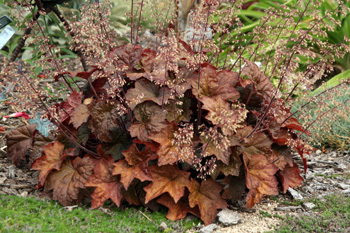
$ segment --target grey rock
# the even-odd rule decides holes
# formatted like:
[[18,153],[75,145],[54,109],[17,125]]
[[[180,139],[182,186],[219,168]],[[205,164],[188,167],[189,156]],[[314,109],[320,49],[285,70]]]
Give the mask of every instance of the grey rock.
[[292,188],[290,188],[289,187],[288,192],[292,195],[293,199],[299,200],[303,200],[303,199],[302,195],[297,192],[297,191]]
[[7,177],[0,177],[0,184],[2,184],[6,181]]
[[345,184],[341,183],[338,183],[337,186],[342,189],[345,190],[350,189],[350,185]]
[[8,178],[12,179],[15,178],[15,173],[16,167],[13,165],[12,164],[9,168],[8,173]]
[[28,192],[27,191],[23,191],[20,195],[22,197],[27,197],[28,196]]
[[225,226],[229,226],[238,224],[241,220],[241,217],[238,212],[230,210],[226,208],[226,209],[221,210],[217,215],[218,217],[218,221],[224,225]]
[[216,224],[211,224],[209,225],[208,225],[204,227],[199,230],[199,233],[211,233],[215,230],[221,228]]
[[337,167],[338,170],[347,170],[347,166],[343,163],[340,163]]
[[302,204],[306,207],[304,208],[306,208],[310,210],[314,208],[315,207],[317,206],[313,203],[307,202]]
[[350,189],[346,189],[348,190],[343,190],[342,193],[345,194],[350,194]]
[[168,228],[165,222],[161,222],[160,226],[159,224],[159,229],[163,231],[164,231]]

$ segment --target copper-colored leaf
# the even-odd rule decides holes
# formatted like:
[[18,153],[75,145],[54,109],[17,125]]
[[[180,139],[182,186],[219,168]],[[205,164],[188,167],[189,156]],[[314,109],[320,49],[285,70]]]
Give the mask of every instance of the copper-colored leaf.
[[73,124],[73,125],[76,129],[82,125],[83,123],[87,122],[88,119],[90,115],[88,108],[85,104],[79,104],[72,113],[71,118],[70,116],[70,121],[69,123]]
[[247,138],[246,137],[252,132],[253,128],[254,127],[248,126],[245,127],[237,130],[237,135],[245,140],[242,144],[244,147],[244,153],[251,155],[262,154],[269,153],[271,149],[272,141],[267,137],[265,133],[261,132],[257,133],[254,133],[251,137]]
[[130,184],[135,178],[141,181],[149,180],[150,181],[153,179],[148,168],[148,162],[154,154],[149,150],[147,150],[140,152],[135,144],[132,144],[129,149],[122,152],[126,159],[121,160],[114,164],[113,175],[121,175],[121,181],[126,189],[128,189]]
[[135,82],[135,88],[129,89],[126,94],[126,98],[129,102],[129,106],[133,109],[139,103],[141,103],[145,101],[152,101],[159,105],[161,105],[167,102],[170,96],[170,91],[163,87],[158,86],[154,83],[145,79],[140,79]]
[[[238,81],[238,73],[226,70],[221,71],[217,71],[217,68],[212,65],[208,63],[204,63],[201,68],[201,72],[199,77],[192,79],[192,91],[195,96],[201,98],[205,96],[210,97],[214,97],[219,96],[225,100],[229,100],[233,101],[239,99],[239,94],[235,87]],[[199,92],[198,89],[198,79],[200,78],[199,85]]]
[[117,110],[116,104],[110,103],[112,102],[107,103],[101,100],[102,101],[97,101],[91,104],[90,105],[90,112],[92,117],[90,121],[88,122],[88,126],[100,141],[108,142],[112,141],[111,137],[110,136],[110,129],[117,126],[118,112],[118,108]]
[[232,152],[231,151],[231,147],[229,150],[231,153],[229,160],[229,164],[224,164],[223,162],[219,161],[215,164],[217,164],[217,166],[212,176],[215,179],[220,173],[221,172],[226,176],[231,175],[235,176],[239,176],[240,170],[240,168],[242,164],[241,160],[238,155]]
[[74,155],[74,150],[73,148],[66,150],[64,150],[64,145],[59,142],[60,141],[54,141],[56,142],[50,144],[43,147],[44,149],[44,155],[41,157],[35,160],[34,164],[32,165],[32,169],[35,170],[39,170],[40,172],[38,180],[39,180],[39,187],[43,186],[49,173],[54,169],[56,170],[60,170],[61,165],[64,160],[67,156],[71,156]]
[[113,174],[115,175],[120,174],[121,176],[120,182],[124,185],[125,189],[128,189],[130,184],[135,178],[141,180],[139,181],[152,180],[152,176],[148,170],[145,166],[131,166],[123,159],[114,164]]
[[149,134],[154,132],[158,132],[167,127],[167,124],[165,120],[166,116],[166,112],[159,106],[151,101],[147,101],[137,105],[134,111],[135,118],[137,122],[132,123],[128,129],[132,137],[136,137],[143,141],[147,141]]
[[191,209],[198,205],[200,211],[201,217],[205,225],[211,224],[215,218],[217,214],[217,209],[227,208],[227,203],[221,197],[220,193],[224,186],[220,184],[211,179],[203,180],[200,185],[195,179],[191,179],[191,183],[187,186],[190,192],[189,197],[189,202]]
[[201,98],[201,102],[203,102],[203,109],[210,111],[206,117],[210,121],[215,125],[219,126],[222,130],[224,135],[232,135],[237,129],[242,127],[244,122],[246,118],[247,110],[244,108],[239,106],[231,105],[220,97],[212,98],[206,97]]
[[80,72],[74,71],[68,71],[62,72],[55,76],[54,79],[56,81],[58,81],[58,78],[65,74],[69,74],[72,78],[78,77],[82,78],[86,80],[88,80],[95,71],[99,70],[97,66],[91,66],[94,68],[89,71],[85,72],[84,71]]
[[283,170],[286,166],[288,164],[291,166],[293,166],[293,160],[291,150],[286,146],[281,146],[274,144],[272,146],[272,153],[268,158],[270,162],[274,164],[281,170]]
[[222,136],[222,138],[217,137],[215,141],[215,144],[211,137],[201,136],[200,138],[203,145],[202,147],[205,148],[205,153],[208,155],[213,155],[219,160],[223,162],[223,163],[227,165],[229,164],[230,156],[231,153],[230,148],[225,148],[221,142],[222,141],[223,141],[224,136]]
[[59,171],[54,171],[50,173],[46,181],[44,191],[47,192],[53,190],[53,200],[58,200],[63,206],[67,206],[76,203],[79,198],[80,191],[85,188],[85,184],[88,179],[93,172],[95,165],[95,160],[88,156],[85,156],[82,160],[79,156],[73,160],[71,159],[67,159],[63,162]]
[[60,121],[62,122],[69,118],[76,108],[81,104],[82,100],[82,94],[84,93],[75,91],[74,92],[70,94],[70,95],[65,102],[64,100],[61,105],[61,109],[59,117],[60,117]]
[[150,168],[153,179],[152,183],[145,187],[146,195],[145,203],[147,203],[151,200],[159,196],[164,193],[168,192],[170,196],[174,199],[176,204],[182,196],[184,196],[185,187],[190,183],[189,179],[190,173],[180,170],[175,166],[168,165],[162,166],[153,165]]
[[28,149],[32,148],[33,140],[33,134],[36,128],[36,124],[32,125],[27,125],[11,131],[6,134],[7,144],[8,152],[7,150],[7,155],[17,167],[20,165],[20,159],[24,160],[25,156],[28,151]]
[[278,169],[274,164],[271,164],[265,156],[261,154],[251,155],[244,153],[243,158],[245,166],[246,180],[246,184],[249,191],[246,198],[247,206],[248,208],[252,208],[253,206],[261,201],[264,195],[278,195],[278,189],[277,187],[278,183],[275,175]]
[[166,216],[168,219],[174,221],[185,218],[188,213],[190,213],[200,218],[200,214],[198,208],[191,208],[189,205],[188,199],[186,196],[181,198],[176,204],[171,196],[167,194],[163,194],[158,200],[157,198],[157,202],[169,208],[168,214]]
[[261,94],[268,100],[271,99],[274,93],[274,88],[270,80],[266,77],[264,73],[260,71],[258,66],[253,62],[244,59],[246,63],[246,65],[242,70],[242,74],[247,75],[250,81],[251,79],[255,85],[256,90]]
[[[190,164],[191,164],[192,158],[193,160],[194,153],[190,155],[186,153],[181,153],[183,147],[179,147],[178,145],[172,143],[175,139],[174,133],[179,129],[175,123],[169,123],[166,128],[161,131],[156,133],[149,136],[149,140],[150,139],[160,144],[160,147],[157,153],[159,157],[158,160],[158,165],[160,166],[168,164],[173,164],[179,161],[184,161]],[[192,145],[186,145],[187,149],[189,147],[192,148]]]
[[230,202],[236,202],[234,201],[242,200],[242,195],[244,194],[246,187],[245,180],[246,182],[244,171],[244,166],[242,166],[240,170],[240,172],[239,176],[226,176],[223,181],[223,183],[228,185],[229,186],[224,189],[224,192],[222,196],[224,199],[228,199],[232,201]]
[[113,176],[112,173],[114,159],[110,156],[104,155],[97,163],[94,169],[94,174],[90,176],[89,180],[84,184],[88,187],[97,187],[91,196],[93,199],[91,204],[91,208],[94,209],[98,207],[102,206],[107,199],[111,199],[117,206],[120,206],[121,200],[123,196],[122,193],[122,188],[123,186],[118,176]]
[[167,108],[168,112],[166,118],[169,122],[173,122],[173,121],[177,122],[177,123],[182,121],[185,122],[190,122],[192,111],[190,110],[191,104],[191,99],[189,98],[183,97],[185,98],[181,98],[180,101],[181,105],[177,105],[175,101],[170,101],[169,105],[167,105]]
[[283,170],[278,171],[278,175],[281,180],[283,189],[283,191],[285,194],[289,187],[294,188],[298,187],[302,185],[303,178],[300,175],[301,172],[298,166],[295,162],[293,162],[293,166],[290,166],[288,163],[286,166]]
[[143,50],[141,46],[136,44],[128,43],[129,44],[119,46],[119,47],[114,50],[113,53],[117,55],[119,59],[125,63],[127,65],[129,69],[132,69],[140,59],[140,56]]

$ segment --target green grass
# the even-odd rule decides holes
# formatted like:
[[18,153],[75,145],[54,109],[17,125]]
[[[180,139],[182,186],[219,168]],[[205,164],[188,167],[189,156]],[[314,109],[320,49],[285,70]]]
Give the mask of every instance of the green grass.
[[288,216],[282,226],[276,229],[275,232],[281,233],[300,232],[350,232],[350,198],[342,195],[330,195],[332,196],[325,197],[326,201],[320,201],[316,199],[310,201],[317,205],[313,210],[317,215],[292,217]]
[[107,214],[97,210],[91,210],[85,206],[75,208],[69,212],[56,202],[52,201],[45,201],[34,198],[25,198],[14,196],[0,195],[0,233],[11,232],[84,232],[162,232],[158,228],[161,222],[165,222],[170,229],[166,232],[172,232],[172,230],[179,232],[183,232],[198,224],[199,220],[195,219],[190,221],[185,220],[173,222],[166,219],[166,211],[149,213],[143,209],[138,209],[132,208],[121,210],[117,208],[113,209]]
[[320,174],[315,174],[315,176],[321,176],[321,177],[333,179],[337,177],[342,177],[346,179],[350,179],[350,173],[346,173],[342,174],[334,174],[330,175]]

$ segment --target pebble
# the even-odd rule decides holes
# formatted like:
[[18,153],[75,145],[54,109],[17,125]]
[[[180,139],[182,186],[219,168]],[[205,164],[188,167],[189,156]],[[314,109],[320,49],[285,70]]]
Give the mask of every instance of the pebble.
[[211,233],[215,230],[219,229],[220,227],[216,224],[212,224],[208,225],[204,227],[199,230],[199,233]]
[[0,177],[0,184],[2,184],[6,181],[7,177]]
[[306,207],[306,208],[310,210],[314,208],[315,207],[317,206],[313,203],[307,202],[302,204]]
[[341,183],[338,183],[338,187],[344,190],[350,189],[350,185],[345,184]]
[[237,223],[241,222],[241,218],[238,212],[230,210],[226,208],[226,209],[221,210],[217,215],[218,217],[218,221],[224,225],[225,226],[229,226],[239,224]]
[[338,170],[343,170],[341,171],[346,170],[347,170],[347,166],[343,163],[340,163],[337,167]]
[[161,222],[160,226],[159,224],[159,229],[162,231],[164,231],[168,228],[166,223],[165,222]]
[[27,191],[23,191],[20,195],[22,197],[27,197],[28,196],[28,192]]
[[303,200],[303,196],[297,192],[297,191],[292,188],[290,188],[289,187],[288,192],[292,195],[293,199],[299,200]]

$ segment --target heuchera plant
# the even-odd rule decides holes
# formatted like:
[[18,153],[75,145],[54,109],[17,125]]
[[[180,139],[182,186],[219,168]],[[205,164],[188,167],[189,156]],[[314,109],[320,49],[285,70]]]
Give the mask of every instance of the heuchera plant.
[[[237,72],[229,69],[218,69],[206,56],[206,46],[194,41],[187,43],[174,31],[171,23],[163,32],[164,37],[153,46],[143,46],[137,44],[137,36],[131,35],[130,43],[120,45],[105,42],[97,35],[108,32],[107,24],[95,24],[95,44],[91,44],[90,37],[84,42],[83,38],[90,35],[82,34],[74,43],[87,56],[90,67],[87,71],[57,69],[51,78],[58,82],[62,81],[68,86],[69,94],[65,100],[49,106],[43,102],[41,93],[34,89],[47,116],[58,128],[53,140],[43,136],[36,130],[36,125],[24,126],[7,134],[8,157],[17,165],[24,160],[29,148],[37,152],[43,147],[43,153],[32,163],[32,169],[40,171],[38,188],[43,188],[43,193],[65,206],[79,203],[86,197],[91,197],[91,208],[99,208],[110,198],[118,207],[123,204],[153,206],[157,203],[169,208],[167,217],[172,220],[182,219],[189,213],[201,218],[207,226],[213,221],[218,209],[226,208],[229,203],[242,199],[244,194],[248,209],[260,202],[265,195],[278,195],[280,182],[284,194],[289,187],[295,188],[302,184],[301,170],[293,160],[291,150],[296,150],[303,160],[305,172],[307,168],[305,156],[314,150],[300,139],[296,132],[309,133],[292,114],[278,90],[254,62],[241,58],[245,66]],[[87,88],[74,88],[68,80],[77,77],[88,82]],[[103,8],[99,6],[86,13],[89,17]],[[204,6],[210,9],[215,1],[205,1]],[[55,61],[55,57],[51,57],[47,62]],[[77,23],[71,28],[82,26]],[[103,16],[96,14],[96,20]]]

